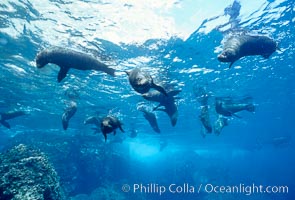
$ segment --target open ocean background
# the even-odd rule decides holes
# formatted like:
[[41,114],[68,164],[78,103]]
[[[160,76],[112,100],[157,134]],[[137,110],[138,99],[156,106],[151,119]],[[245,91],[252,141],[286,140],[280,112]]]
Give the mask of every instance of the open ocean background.
[[[30,114],[9,120],[11,129],[0,126],[0,148],[2,152],[10,147],[20,143],[29,144],[39,148],[48,155],[58,174],[68,198],[73,200],[116,199],[198,199],[202,200],[221,199],[238,199],[295,200],[295,147],[294,143],[295,123],[295,65],[295,2],[291,0],[240,0],[241,9],[239,15],[235,20],[235,27],[250,33],[268,35],[279,43],[279,48],[268,60],[258,56],[242,58],[229,69],[227,63],[220,63],[217,59],[217,54],[222,50],[222,39],[232,33],[232,22],[224,9],[234,3],[229,0],[182,0],[159,1],[155,0],[138,1],[102,0],[39,0],[0,0],[0,113],[12,110],[23,110]],[[131,88],[124,70],[130,70],[136,67],[149,71],[156,81],[167,87],[182,90],[176,101],[179,114],[176,126],[172,128],[168,116],[162,112],[156,112],[161,134],[154,132],[137,107],[143,105],[153,108],[156,104],[145,100]],[[212,96],[210,103],[210,112],[214,115],[214,97],[223,96],[241,97],[246,95],[253,97],[256,108],[255,113],[244,111],[239,114],[241,118],[232,117],[220,135],[208,134],[205,138],[201,136],[202,126],[199,119],[200,105],[196,98],[198,87],[206,87]],[[100,72],[71,70],[61,83],[57,83],[57,74],[59,67],[51,64],[41,69],[36,69],[35,58],[38,52],[50,46],[66,47],[94,55],[102,61],[116,69],[116,78]],[[288,193],[258,194],[218,194],[196,191],[200,185],[208,184],[229,186],[242,184],[246,185],[288,186]],[[116,136],[109,135],[106,144],[102,134],[93,134],[91,126],[82,124],[85,118],[97,114],[104,116],[111,113],[119,118],[123,123],[124,134],[118,130]],[[195,194],[185,193],[174,194],[167,192],[163,194],[149,192],[133,192],[133,184],[141,184],[145,186],[153,184],[168,186],[174,183],[181,186],[186,183],[195,188]],[[62,129],[61,116],[67,104],[70,100],[77,102],[77,111],[71,120],[67,132]],[[124,193],[121,188],[125,184],[130,184],[131,192]],[[282,144],[275,144],[275,138],[288,138]],[[137,137],[131,137],[135,132]]]

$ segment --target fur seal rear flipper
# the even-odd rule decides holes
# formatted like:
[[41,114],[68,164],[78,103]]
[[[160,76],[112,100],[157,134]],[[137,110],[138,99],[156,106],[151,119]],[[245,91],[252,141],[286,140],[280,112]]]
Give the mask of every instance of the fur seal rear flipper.
[[[169,116],[172,126],[175,126],[177,121],[178,115],[178,110],[177,106],[175,102],[176,97],[175,96],[179,94],[181,91],[182,90],[177,90],[169,91],[167,96],[166,96],[158,91],[154,90],[155,91],[151,91],[142,95],[146,100],[152,101],[159,102],[159,105],[154,108],[153,111],[161,111],[165,112]],[[165,108],[159,108],[163,106]]]
[[138,110],[142,112],[143,112],[145,118],[149,123],[151,127],[152,127],[155,132],[159,133],[161,132],[158,125],[156,115],[154,113],[150,112],[144,107],[142,106],[143,107],[139,107]]
[[61,82],[66,76],[66,75],[71,67],[72,68],[80,70],[91,70],[102,71],[112,76],[115,76],[115,69],[111,68],[105,64],[98,61],[97,59],[92,56],[88,54],[76,51],[69,49],[57,47],[52,48],[46,49],[38,53],[38,54],[36,58],[36,62],[37,68],[42,68],[49,63],[52,63],[57,65],[61,68],[58,74],[58,82]]
[[230,62],[229,69],[233,64],[233,63],[243,57],[248,56],[260,55],[264,58],[269,58],[273,52],[275,52],[278,48],[278,46],[276,42],[272,39],[266,36],[259,35],[255,35],[243,34],[241,35],[235,35],[231,36],[228,40],[225,41],[223,51],[218,56],[218,60],[221,62]]
[[77,109],[77,104],[74,102],[70,102],[69,106],[66,108],[62,116],[62,121],[63,129],[66,130],[67,130],[69,122],[69,121],[73,116],[76,113]]
[[23,111],[11,111],[4,113],[0,113],[0,123],[5,127],[9,129],[12,127],[10,125],[6,120],[12,119],[23,115],[25,115],[27,114]]

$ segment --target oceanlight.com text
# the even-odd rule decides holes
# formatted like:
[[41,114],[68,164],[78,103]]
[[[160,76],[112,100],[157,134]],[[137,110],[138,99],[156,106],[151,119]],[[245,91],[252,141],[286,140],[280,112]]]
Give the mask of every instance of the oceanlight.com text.
[[232,186],[218,185],[208,184],[204,185],[204,191],[207,193],[230,194],[228,193],[237,194],[242,194],[249,195],[261,193],[272,194],[287,194],[288,192],[288,186],[271,186],[257,185],[253,183],[252,185],[248,185],[242,184]]

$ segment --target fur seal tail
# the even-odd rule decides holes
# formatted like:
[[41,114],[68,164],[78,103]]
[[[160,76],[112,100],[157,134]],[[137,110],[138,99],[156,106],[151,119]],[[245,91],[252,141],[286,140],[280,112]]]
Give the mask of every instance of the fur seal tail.
[[9,123],[3,120],[1,120],[0,123],[5,127],[9,129],[11,128]]
[[[101,71],[106,73],[114,77],[115,75],[115,69],[110,67],[107,65],[89,56],[90,57],[86,57],[89,59],[88,64],[86,61],[85,65],[87,66],[87,63],[90,67],[91,65],[92,70]],[[84,55],[87,56],[89,55]]]
[[114,77],[115,75],[115,69],[111,68],[107,66],[104,68],[103,68],[102,72],[103,71],[108,74]]
[[255,106],[253,104],[249,104],[248,106],[247,104],[246,110],[250,112],[254,112],[255,110]]

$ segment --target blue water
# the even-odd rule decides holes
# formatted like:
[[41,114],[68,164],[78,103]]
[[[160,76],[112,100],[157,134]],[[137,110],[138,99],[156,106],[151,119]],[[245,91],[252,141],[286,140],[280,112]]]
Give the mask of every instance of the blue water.
[[[1,75],[0,94],[0,113],[12,110],[24,110],[29,114],[10,120],[11,129],[0,126],[0,148],[4,150],[17,143],[25,143],[38,147],[49,155],[58,173],[69,199],[279,199],[290,200],[295,198],[294,184],[295,172],[294,118],[295,104],[294,70],[295,29],[294,0],[274,0],[251,2],[241,0],[241,14],[229,24],[229,16],[223,10],[234,2],[228,1],[219,1],[222,6],[212,5],[216,2],[208,1],[208,5],[195,1],[176,1],[164,10],[152,2],[145,16],[140,15],[145,9],[139,7],[138,3],[132,2],[124,4],[119,1],[43,1],[39,3],[27,0],[11,1],[5,0],[0,3],[0,65]],[[182,90],[176,101],[179,114],[176,126],[172,128],[168,116],[162,112],[155,112],[161,131],[160,135],[154,132],[137,107],[143,104],[151,108],[158,104],[145,100],[132,89],[124,71],[139,67],[150,72],[156,81],[167,87]],[[238,114],[241,118],[231,117],[228,124],[218,136],[214,134],[201,135],[202,125],[199,119],[200,105],[196,97],[196,90],[200,87],[205,87],[211,93],[210,112],[214,113],[214,97],[223,96],[241,97],[246,95],[253,97],[256,108],[254,113],[244,111]],[[49,65],[42,69],[36,69],[35,58],[39,51],[50,46],[61,46],[89,53],[96,56],[103,62],[117,69],[115,78],[100,72],[71,70],[61,83],[57,83],[58,66]],[[256,34],[268,35],[279,43],[279,48],[268,60],[258,56],[242,58],[229,70],[227,63],[220,63],[216,58],[222,47],[222,40],[233,32],[241,30]],[[109,135],[106,144],[102,134],[94,135],[91,127],[83,124],[84,118],[97,114],[102,115],[113,114],[122,121],[125,134],[118,130],[115,136]],[[259,185],[270,186],[288,186],[288,192],[259,193],[236,192],[218,193],[208,191],[210,185],[221,186],[233,186],[241,184],[245,186]],[[71,100],[78,103],[78,111],[71,120],[67,132],[62,129],[61,116],[67,104]],[[183,190],[186,184],[195,189],[191,192],[181,191],[174,193],[168,189],[171,184],[179,185]],[[169,33],[172,15],[179,30]],[[287,141],[279,145],[274,145],[274,138],[286,137]],[[131,190],[127,193],[122,191],[123,184],[129,184]],[[187,21],[198,18],[199,23],[189,24]],[[147,191],[150,185],[159,189]],[[166,188],[165,192],[160,195],[159,188]],[[137,184],[147,187],[136,190]],[[137,137],[129,136],[136,131]],[[211,9],[218,7],[218,13]],[[184,36],[177,33],[183,31]]]

